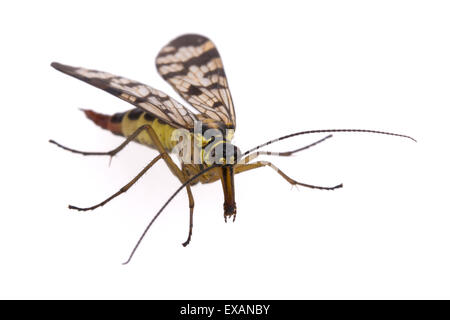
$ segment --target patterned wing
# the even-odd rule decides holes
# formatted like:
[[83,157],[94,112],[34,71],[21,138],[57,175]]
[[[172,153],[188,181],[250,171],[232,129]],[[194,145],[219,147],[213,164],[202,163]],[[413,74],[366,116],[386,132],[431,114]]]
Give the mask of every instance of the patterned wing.
[[235,128],[236,122],[235,113],[231,95],[228,86],[221,58],[214,44],[207,38],[200,35],[188,34],[178,37],[172,41],[161,50],[156,59],[156,64],[158,71],[163,78],[170,83],[179,94],[195,108],[205,116],[211,119],[223,122],[228,128]]
[[151,87],[138,82],[104,72],[69,66],[54,62],[51,66],[64,73],[79,79],[105,91],[142,109],[156,117],[162,121],[175,127],[179,128],[194,129],[194,121],[197,121],[197,116],[181,104],[164,93]]

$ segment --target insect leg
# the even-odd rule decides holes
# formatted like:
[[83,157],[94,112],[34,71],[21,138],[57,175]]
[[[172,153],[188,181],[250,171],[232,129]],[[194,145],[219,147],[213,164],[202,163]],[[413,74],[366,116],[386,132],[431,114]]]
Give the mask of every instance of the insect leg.
[[[150,138],[154,144],[156,148],[160,153],[169,168],[174,175],[177,176],[181,183],[185,184],[184,183],[189,180],[189,177],[178,167],[164,148],[158,136],[154,130],[150,125],[145,125],[140,128],[145,127],[148,134]],[[191,189],[190,185],[187,185],[186,188],[189,200],[190,218],[189,231],[187,240],[183,244],[183,246],[187,246],[191,240],[193,225],[193,220],[194,200]]]
[[100,156],[104,155],[113,157],[114,156],[119,152],[128,144],[136,138],[141,132],[145,130],[147,125],[146,125],[139,127],[135,132],[128,137],[127,136],[126,140],[117,147],[115,149],[105,152],[89,152],[76,150],[62,145],[53,140],[49,140],[49,142],[63,149],[74,153],[81,154],[85,156],[97,155]]
[[194,204],[194,200],[190,186],[187,186],[187,190],[189,201],[190,216],[189,217],[189,229],[188,236],[187,240],[183,243],[181,244],[185,247],[190,243],[192,235],[193,225],[193,216]]
[[[150,125],[147,124],[140,127],[132,134],[120,145],[116,148],[107,152],[88,152],[80,151],[65,147],[52,140],[50,142],[68,151],[85,155],[108,155],[112,157],[124,148],[127,144],[135,139],[139,134],[145,130],[151,139],[160,154],[154,159],[132,180],[125,186],[123,187],[117,192],[105,200],[98,204],[87,208],[80,208],[75,206],[69,205],[69,209],[73,209],[83,211],[93,210],[104,205],[116,197],[125,192],[147,171],[159,160],[163,158],[165,162],[173,174],[183,183],[188,179],[178,166],[176,165],[163,146],[158,136],[154,130]],[[193,221],[194,200],[190,186],[191,185],[186,186],[189,200],[190,216],[190,221],[188,239],[183,243],[183,247],[189,244],[192,235]]]
[[243,158],[238,162],[247,164],[248,163],[256,158],[261,155],[282,156],[290,156],[296,153],[307,149],[317,145],[326,140],[332,137],[331,133],[330,135],[327,136],[308,145],[291,151],[283,152],[260,151],[258,151],[251,153],[244,158]]
[[155,158],[148,164],[146,166],[143,170],[141,170],[137,176],[124,186],[121,189],[105,200],[96,205],[90,207],[84,208],[77,207],[75,206],[69,205],[69,209],[74,209],[80,211],[84,211],[93,210],[99,207],[104,205],[121,194],[126,192],[153,166],[156,162],[162,158],[161,154]]
[[299,182],[293,179],[288,176],[273,164],[271,162],[263,161],[257,161],[257,162],[246,164],[239,164],[235,166],[235,174],[241,173],[247,171],[262,167],[267,166],[271,167],[273,169],[287,181],[292,185],[298,185],[314,189],[327,190],[332,190],[343,187],[343,183],[332,187],[325,187],[312,185]]

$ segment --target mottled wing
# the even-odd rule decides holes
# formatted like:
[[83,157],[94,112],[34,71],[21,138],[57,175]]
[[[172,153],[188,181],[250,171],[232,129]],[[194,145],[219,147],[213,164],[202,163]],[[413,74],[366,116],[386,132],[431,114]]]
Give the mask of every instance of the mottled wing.
[[195,108],[205,116],[218,121],[222,121],[228,127],[235,128],[236,122],[234,107],[225,74],[222,61],[218,52],[212,41],[205,37],[200,35],[189,34],[178,37],[172,41],[161,50],[156,59],[156,64],[158,71],[163,78],[170,83],[179,94]]
[[64,73],[79,79],[105,91],[140,108],[151,114],[166,123],[178,128],[183,128],[190,129],[194,128],[194,123],[197,119],[197,116],[181,104],[164,93],[151,87],[138,82],[104,72],[69,66],[54,62],[51,66]]

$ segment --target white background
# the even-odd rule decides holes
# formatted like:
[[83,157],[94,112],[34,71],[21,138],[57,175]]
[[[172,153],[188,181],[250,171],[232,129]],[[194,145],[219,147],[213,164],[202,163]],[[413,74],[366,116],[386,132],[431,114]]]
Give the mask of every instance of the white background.
[[[0,4],[1,52],[0,66],[2,131],[0,242],[0,298],[290,298],[450,298],[449,140],[450,66],[450,9],[447,1],[247,1],[168,1],[84,2],[14,1]],[[235,177],[238,210],[236,222],[224,224],[221,184],[195,186],[196,203],[193,242],[185,249],[181,245],[187,235],[188,219],[187,195],[182,191],[159,218],[129,265],[121,266],[151,217],[180,184],[160,162],[129,192],[97,211],[82,214],[67,210],[67,204],[91,206],[119,189],[157,154],[140,145],[129,146],[108,166],[108,158],[83,157],[60,150],[47,142],[49,137],[74,148],[97,151],[109,150],[123,141],[89,122],[77,108],[90,108],[106,114],[130,109],[130,105],[106,93],[51,69],[52,61],[107,71],[145,82],[180,99],[157,74],[153,60],[161,47],[178,35],[190,32],[204,34],[214,40],[223,58],[238,118],[235,143],[244,150],[269,139],[300,130],[336,128],[365,128],[391,131],[413,135],[419,143],[400,138],[363,134],[338,134],[323,144],[289,159],[270,159],[296,180],[321,185],[344,183],[344,188],[332,192],[293,188],[270,169],[261,169]],[[293,139],[269,149],[275,151],[290,150],[322,137],[318,135]]]

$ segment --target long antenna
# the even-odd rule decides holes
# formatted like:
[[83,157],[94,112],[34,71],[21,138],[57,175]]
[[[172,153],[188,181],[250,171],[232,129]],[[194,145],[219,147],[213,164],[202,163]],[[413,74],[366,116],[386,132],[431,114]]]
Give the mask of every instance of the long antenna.
[[122,264],[124,265],[128,264],[131,260],[140,244],[148,231],[154,222],[166,207],[180,191],[194,180],[212,169],[220,166],[219,164],[215,164],[205,169],[192,177],[184,183],[174,192],[149,223],[140,237],[132,251],[128,259]]
[[323,129],[319,130],[312,130],[299,132],[287,135],[267,142],[257,146],[249,150],[242,154],[242,156],[248,155],[250,153],[263,147],[279,141],[300,135],[316,133],[321,133],[344,132],[355,132],[372,133],[388,135],[401,137],[410,139],[416,142],[418,141],[413,138],[406,135],[380,131],[361,129]]

